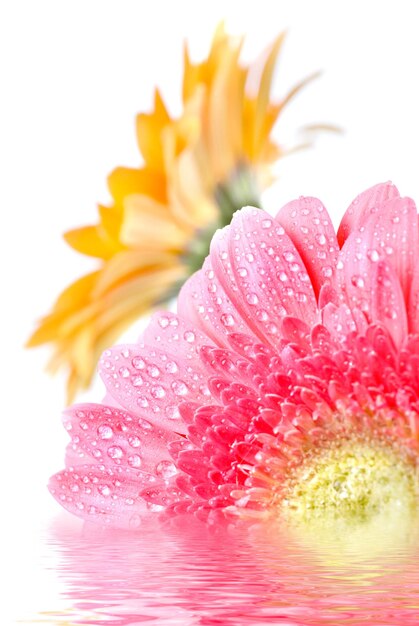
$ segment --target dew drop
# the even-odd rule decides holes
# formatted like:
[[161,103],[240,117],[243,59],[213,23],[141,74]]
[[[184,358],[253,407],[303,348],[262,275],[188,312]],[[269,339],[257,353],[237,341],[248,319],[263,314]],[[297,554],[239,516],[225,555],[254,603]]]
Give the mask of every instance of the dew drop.
[[267,321],[269,317],[267,311],[262,309],[260,309],[256,311],[256,316],[258,320],[263,322]]
[[108,456],[113,459],[118,459],[122,458],[123,454],[123,449],[119,446],[110,446],[107,451]]
[[379,260],[380,256],[377,250],[373,249],[372,250],[368,250],[367,255],[369,259],[373,262],[377,262]]
[[158,322],[161,328],[166,328],[169,324],[169,318],[166,316],[161,316],[160,318],[159,316]]
[[232,315],[228,314],[223,314],[221,317],[221,321],[224,326],[229,327],[230,327],[234,325],[234,319]]
[[156,386],[151,388],[150,392],[153,398],[158,399],[159,399],[163,398],[166,394],[166,393],[163,387],[159,385]]
[[178,371],[178,367],[176,362],[174,361],[168,361],[165,367],[167,373],[173,374],[177,372]]
[[185,331],[184,336],[185,341],[186,341],[189,343],[193,343],[195,340],[195,333],[192,331]]
[[128,438],[128,442],[131,447],[136,448],[140,447],[141,443],[141,441],[138,436],[134,435],[130,435]]
[[263,219],[261,223],[263,229],[267,229],[271,228],[272,224],[272,220],[270,219]]
[[254,305],[258,304],[259,300],[259,299],[256,293],[250,293],[246,295],[246,299],[247,301],[250,305]]
[[159,368],[155,365],[150,365],[149,367],[148,365],[147,371],[148,375],[153,378],[157,378],[159,377],[161,372],[160,372]]
[[128,457],[128,463],[131,467],[136,468],[140,467],[142,462],[141,459],[141,457],[137,454],[133,454]]
[[113,431],[111,427],[107,424],[102,424],[98,426],[97,431],[98,436],[103,440],[107,440],[111,439],[113,435]]
[[165,412],[168,419],[173,420],[177,420],[181,418],[181,416],[178,407],[174,405],[169,405],[165,408]]
[[178,396],[183,396],[187,394],[188,392],[188,388],[186,384],[182,381],[174,381],[171,386],[174,393]]
[[177,469],[174,463],[168,460],[164,460],[157,464],[156,469],[156,475],[163,479],[167,480],[173,476],[177,473]]
[[325,245],[327,241],[325,236],[323,233],[319,233],[321,234],[316,235],[316,240],[319,245],[323,246]]
[[295,260],[295,256],[293,252],[289,251],[285,251],[283,254],[284,259],[288,262],[292,262]]
[[120,368],[119,369],[119,373],[122,378],[127,378],[130,376],[130,372],[128,368],[124,366]]
[[141,370],[145,368],[145,361],[140,357],[134,357],[132,360],[132,364],[135,369]]
[[351,284],[359,288],[364,288],[365,286],[365,282],[361,275],[353,275],[351,278]]

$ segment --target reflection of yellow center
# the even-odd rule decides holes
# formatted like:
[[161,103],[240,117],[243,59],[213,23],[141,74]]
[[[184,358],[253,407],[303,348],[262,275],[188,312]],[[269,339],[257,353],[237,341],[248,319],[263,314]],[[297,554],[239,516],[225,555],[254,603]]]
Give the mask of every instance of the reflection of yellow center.
[[377,515],[396,509],[408,514],[415,508],[418,490],[417,470],[407,459],[389,447],[373,444],[351,441],[323,451],[320,455],[311,457],[296,473],[291,480],[288,496],[284,502],[284,508],[291,520],[312,523],[337,520],[344,520],[348,522],[367,522]]

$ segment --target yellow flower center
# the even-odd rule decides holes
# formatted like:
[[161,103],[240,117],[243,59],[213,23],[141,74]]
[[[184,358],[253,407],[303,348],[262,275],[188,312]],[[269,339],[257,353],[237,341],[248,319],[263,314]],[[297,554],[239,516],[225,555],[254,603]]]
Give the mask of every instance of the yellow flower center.
[[369,522],[376,516],[397,510],[410,515],[416,507],[419,483],[417,469],[407,456],[387,445],[354,441],[348,441],[313,456],[297,470],[290,482],[288,495],[284,502],[284,512],[293,522],[314,523],[340,520],[347,522]]

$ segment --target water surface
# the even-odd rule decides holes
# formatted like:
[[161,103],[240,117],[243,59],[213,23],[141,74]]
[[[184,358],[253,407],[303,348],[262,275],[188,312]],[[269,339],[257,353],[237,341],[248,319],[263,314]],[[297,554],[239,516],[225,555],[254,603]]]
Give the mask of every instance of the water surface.
[[240,625],[279,624],[287,626],[311,626],[319,624],[346,624],[415,625],[419,624],[419,544],[415,531],[402,525],[398,534],[391,527],[380,534],[373,528],[367,532],[355,531],[349,537],[341,535],[296,537],[273,526],[250,530],[223,530],[208,532],[201,525],[185,522],[174,528],[148,528],[136,533],[102,531],[96,528],[70,528],[57,523],[45,532],[45,567],[52,564],[60,584],[60,596],[33,619],[21,623],[133,626],[146,624],[177,625]]

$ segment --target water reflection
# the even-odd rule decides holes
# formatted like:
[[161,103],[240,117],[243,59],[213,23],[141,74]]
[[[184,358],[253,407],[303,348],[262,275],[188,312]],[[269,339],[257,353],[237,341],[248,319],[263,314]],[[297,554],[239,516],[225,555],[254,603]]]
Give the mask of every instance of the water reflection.
[[44,613],[41,623],[132,626],[151,623],[165,625],[236,625],[283,624],[289,626],[310,626],[320,624],[344,624],[417,625],[419,621],[419,541],[410,527],[398,536],[404,538],[395,545],[393,532],[380,538],[375,533],[372,551],[357,537],[346,544],[332,535],[325,541],[290,534],[272,526],[250,532],[224,529],[214,533],[206,532],[202,526],[186,523],[175,528],[146,528],[140,533],[104,532],[85,527],[82,531],[56,526],[49,530],[48,544],[59,557],[58,575],[66,588],[62,611],[48,616]]

